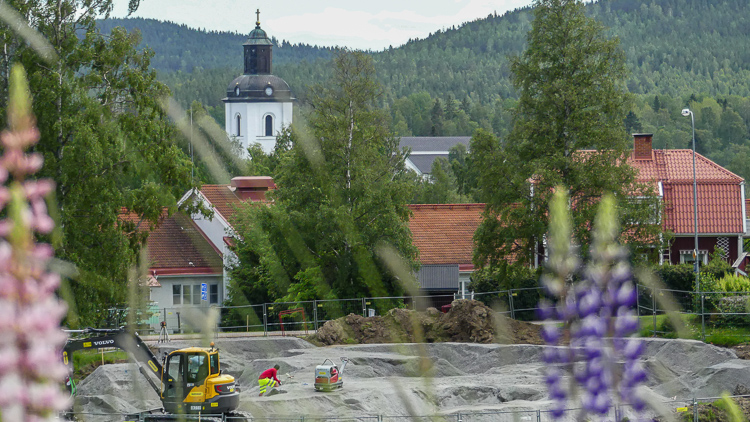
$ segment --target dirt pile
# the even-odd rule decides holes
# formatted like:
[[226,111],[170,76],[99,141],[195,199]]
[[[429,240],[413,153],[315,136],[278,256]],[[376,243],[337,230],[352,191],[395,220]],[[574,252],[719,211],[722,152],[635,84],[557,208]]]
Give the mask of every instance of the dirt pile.
[[313,335],[308,338],[311,342],[321,345],[348,344],[404,343],[425,342],[452,342],[526,344],[543,344],[539,332],[541,327],[536,325],[499,316],[481,302],[470,300],[457,300],[452,303],[450,311],[443,314],[433,307],[421,312],[404,309],[392,309],[385,316],[364,317],[353,314],[326,323]]

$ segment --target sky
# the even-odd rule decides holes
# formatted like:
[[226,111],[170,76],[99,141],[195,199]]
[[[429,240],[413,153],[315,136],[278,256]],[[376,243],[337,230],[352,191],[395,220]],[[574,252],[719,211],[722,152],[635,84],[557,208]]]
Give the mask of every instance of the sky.
[[[348,47],[358,49],[382,50],[391,46],[396,47],[406,43],[409,39],[424,38],[433,32],[485,17],[493,13],[502,14],[509,10],[530,5],[532,0],[312,0],[277,0],[268,2],[240,0],[141,0],[141,5],[133,16],[170,21],[199,29],[236,32],[247,34],[255,27],[256,10],[260,9],[261,27],[271,36],[294,43],[304,43],[314,45]],[[124,17],[127,13],[127,0],[116,0],[112,17]]]

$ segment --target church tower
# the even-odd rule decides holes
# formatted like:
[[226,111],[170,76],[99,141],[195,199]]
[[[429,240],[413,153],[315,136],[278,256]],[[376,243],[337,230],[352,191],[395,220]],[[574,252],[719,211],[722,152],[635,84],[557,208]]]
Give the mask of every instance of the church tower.
[[244,151],[254,143],[259,143],[266,153],[273,151],[277,135],[283,127],[291,125],[294,99],[288,84],[282,79],[272,74],[272,52],[273,44],[264,30],[260,28],[259,9],[257,15],[256,26],[243,45],[244,53],[244,74],[234,79],[227,88],[227,96],[222,100],[225,104],[225,129],[229,136],[239,140]]

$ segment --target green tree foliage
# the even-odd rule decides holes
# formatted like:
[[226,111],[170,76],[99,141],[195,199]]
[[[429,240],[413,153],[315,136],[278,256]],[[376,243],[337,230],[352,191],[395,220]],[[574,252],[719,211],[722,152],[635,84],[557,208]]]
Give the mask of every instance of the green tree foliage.
[[[634,188],[634,169],[622,164],[630,146],[622,122],[628,102],[622,82],[626,74],[624,56],[616,40],[606,38],[601,24],[585,16],[583,3],[575,0],[539,0],[535,2],[533,27],[528,36],[528,48],[522,55],[511,60],[514,83],[520,93],[512,129],[503,148],[492,134],[481,132],[476,133],[471,145],[480,175],[480,188],[487,203],[484,219],[475,236],[476,242],[475,263],[494,266],[514,255],[519,263],[533,263],[548,226],[547,205],[556,186],[562,186],[570,191],[576,212],[573,216],[576,240],[581,244],[587,244],[598,201],[605,193],[613,192],[621,198],[633,193],[648,194]],[[649,216],[628,214],[637,210],[657,211],[641,204],[625,204],[625,220],[633,223],[655,221],[655,215]],[[634,230],[639,232],[655,226],[647,224],[633,224]]]
[[371,60],[363,53],[347,52],[336,56],[334,76],[328,84],[315,87],[310,96],[312,113],[309,117],[309,134],[286,131],[281,136],[290,149],[282,153],[274,176],[278,187],[273,196],[274,206],[250,206],[242,212],[236,227],[240,240],[236,248],[240,263],[232,269],[232,303],[240,303],[250,297],[260,299],[265,293],[269,299],[298,301],[316,298],[354,297],[398,295],[404,292],[404,280],[398,281],[378,255],[377,250],[381,245],[390,245],[402,256],[408,267],[414,269],[416,254],[407,225],[409,213],[406,204],[412,192],[408,183],[408,173],[403,164],[405,156],[398,148],[398,141],[391,135],[386,114],[375,106],[379,93]]
[[[56,181],[56,199],[60,209],[61,242],[56,244],[56,256],[76,264],[78,275],[68,282],[74,298],[69,307],[79,319],[69,318],[68,324],[91,324],[102,316],[96,312],[126,301],[128,270],[135,261],[145,234],[161,215],[164,207],[175,210],[177,198],[189,188],[190,174],[189,160],[175,144],[175,131],[157,101],[169,93],[150,67],[151,52],[135,50],[140,40],[136,35],[117,28],[105,37],[96,30],[94,18],[110,11],[112,1],[95,2],[72,0],[53,2],[37,0],[8,2],[38,31],[47,38],[59,59],[50,63],[44,61],[6,26],[0,27],[6,53],[0,66],[0,89],[7,90],[9,63],[20,62],[27,70],[41,137],[34,150],[44,156],[44,166],[40,174]],[[137,216],[134,220],[125,221],[117,218],[122,209],[128,209]],[[0,98],[8,98],[5,91]],[[4,101],[0,107],[8,108]]]
[[417,194],[411,203],[424,204],[450,204],[471,202],[467,196],[459,194],[455,177],[451,165],[448,160],[442,157],[438,157],[432,164],[431,172],[428,179],[418,177],[416,182],[417,186]]

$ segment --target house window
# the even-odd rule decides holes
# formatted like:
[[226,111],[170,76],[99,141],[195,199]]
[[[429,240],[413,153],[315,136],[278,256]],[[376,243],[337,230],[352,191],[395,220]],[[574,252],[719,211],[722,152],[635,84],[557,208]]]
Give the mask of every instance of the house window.
[[183,302],[181,300],[182,296],[182,292],[181,288],[182,286],[178,284],[176,284],[172,286],[173,294],[173,305],[179,305]]
[[183,295],[182,296],[182,303],[186,305],[188,305],[192,303],[192,294],[191,296],[192,291],[189,285],[185,285],[182,291]]
[[211,284],[209,287],[209,303],[212,304],[218,304],[218,284]]
[[[201,288],[201,284],[175,284],[172,289],[173,291],[173,305],[200,305],[202,301]],[[210,284],[208,287],[208,302],[211,304],[219,304],[219,293],[218,284]]]
[[[694,263],[693,250],[680,250],[680,263]],[[701,265],[706,265],[708,262],[708,250],[699,250],[698,254]]]
[[200,284],[196,284],[192,286],[193,291],[192,298],[192,302],[195,306],[196,305],[200,304],[201,298],[201,286]]
[[236,134],[238,137],[241,136],[241,116],[239,113],[236,117]]
[[720,252],[723,259],[728,260],[729,258],[729,238],[727,237],[719,237],[717,240],[717,244],[715,248],[715,251]]
[[265,117],[265,136],[273,136],[273,116],[269,115]]

